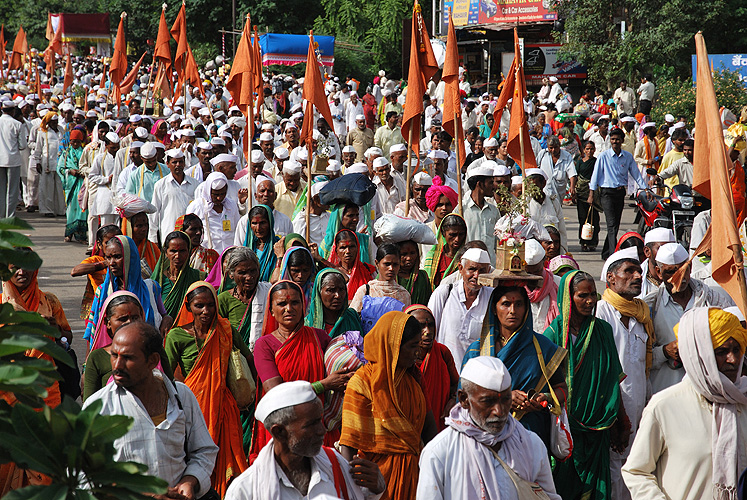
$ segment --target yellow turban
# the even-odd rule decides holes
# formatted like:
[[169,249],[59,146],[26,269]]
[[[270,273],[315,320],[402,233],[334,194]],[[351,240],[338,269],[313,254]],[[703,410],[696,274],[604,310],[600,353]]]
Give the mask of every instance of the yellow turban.
[[[720,309],[710,308],[708,316],[712,344],[715,349],[721,346],[730,338],[734,338],[740,346],[741,353],[744,354],[747,343],[747,331],[741,325],[740,321],[735,315]],[[678,335],[679,323],[674,328],[675,335]]]

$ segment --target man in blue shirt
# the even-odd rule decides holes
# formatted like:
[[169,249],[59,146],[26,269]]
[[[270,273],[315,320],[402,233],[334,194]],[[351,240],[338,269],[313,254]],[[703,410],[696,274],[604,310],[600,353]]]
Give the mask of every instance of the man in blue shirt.
[[628,175],[632,176],[641,189],[646,189],[647,185],[641,174],[631,153],[621,150],[625,133],[620,129],[615,129],[609,132],[611,148],[601,153],[598,157],[589,185],[589,191],[588,203],[592,205],[594,198],[594,193],[598,188],[600,192],[600,199],[607,226],[607,236],[602,251],[602,259],[606,260],[615,249],[617,241],[617,236],[624,206]]

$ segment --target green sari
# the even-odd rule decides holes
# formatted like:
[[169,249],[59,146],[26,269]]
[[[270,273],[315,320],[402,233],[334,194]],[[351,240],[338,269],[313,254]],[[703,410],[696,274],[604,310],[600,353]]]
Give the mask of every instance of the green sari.
[[84,181],[84,176],[74,176],[69,174],[69,170],[77,170],[79,167],[79,162],[83,152],[83,148],[76,149],[69,146],[59,158],[57,168],[58,173],[61,178],[65,195],[66,207],[66,218],[65,237],[81,242],[86,241],[87,227],[87,212],[81,209],[78,201],[78,197]]
[[[175,318],[183,303],[188,289],[192,284],[205,278],[205,274],[191,267],[188,259],[185,263],[178,275],[176,282],[172,282],[169,278],[166,277],[164,271],[168,268],[169,264],[166,254],[166,248],[163,249],[150,278],[159,284],[161,288],[163,304],[169,316]],[[188,246],[188,250],[191,255],[191,241]],[[186,241],[190,241],[187,237]]]
[[[328,274],[333,273],[338,273],[344,280],[344,275],[336,269],[332,268],[325,268],[317,274],[311,296],[309,309],[305,321],[305,325],[315,328],[321,329],[326,331],[327,327],[324,321],[324,314],[320,291],[323,277]],[[330,338],[334,338],[348,331],[362,331],[360,316],[358,312],[352,308],[346,307],[334,325],[328,333]]]
[[617,420],[621,397],[619,383],[625,376],[619,360],[611,326],[607,322],[592,315],[586,318],[574,341],[569,331],[572,302],[570,287],[573,277],[580,271],[572,271],[563,276],[558,294],[558,302],[560,313],[543,334],[560,346],[568,350],[568,366],[566,377],[568,388],[567,406],[571,432],[574,443],[572,457],[564,462],[555,461],[553,471],[557,493],[565,499],[604,500],[611,498],[610,457],[610,428]]
[[432,293],[431,283],[427,271],[419,269],[417,264],[410,275],[406,278],[397,277],[397,282],[409,292],[411,296],[411,304],[419,304],[427,306]]
[[[444,247],[446,244],[446,240],[442,233],[443,223],[446,218],[451,217],[457,217],[464,220],[460,215],[453,213],[449,213],[442,221],[436,236],[438,242],[430,248],[425,257],[424,265],[424,269],[427,273],[433,289],[437,287],[441,280],[457,270],[458,264],[457,259],[453,259],[449,265],[445,270],[442,276],[438,277],[437,275],[438,270]],[[438,283],[435,281],[438,279]]]

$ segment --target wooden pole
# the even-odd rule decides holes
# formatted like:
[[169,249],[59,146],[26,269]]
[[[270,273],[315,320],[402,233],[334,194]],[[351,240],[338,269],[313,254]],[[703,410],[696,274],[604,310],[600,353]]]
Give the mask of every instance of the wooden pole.
[[157,61],[154,57],[152,61],[148,82],[148,86],[146,88],[146,93],[145,100],[143,103],[143,113],[145,113],[150,92],[150,86],[153,85],[153,95],[155,93],[154,71]]
[[407,157],[407,166],[406,187],[405,212],[405,217],[409,217],[409,207],[411,186],[412,170],[412,163],[411,156],[413,136],[413,127],[411,126],[409,130],[408,136]]
[[454,124],[455,138],[457,142],[455,150],[457,172],[458,176],[457,182],[458,186],[459,214],[464,216],[463,209],[463,204],[462,199],[463,195],[462,178],[462,173],[460,160],[464,160],[459,157],[459,145],[458,141],[464,139],[461,139],[458,132],[461,125],[461,121],[458,116],[456,112],[454,112]]
[[[310,216],[311,214],[310,209],[311,203],[312,171],[311,169],[313,157],[313,151],[311,137],[307,137],[306,140],[308,153],[307,166],[307,196],[306,219],[306,234],[305,234],[307,243],[311,244],[310,235]],[[305,119],[313,120],[313,105],[311,101],[307,101],[306,112]],[[313,126],[312,131],[313,133]]]

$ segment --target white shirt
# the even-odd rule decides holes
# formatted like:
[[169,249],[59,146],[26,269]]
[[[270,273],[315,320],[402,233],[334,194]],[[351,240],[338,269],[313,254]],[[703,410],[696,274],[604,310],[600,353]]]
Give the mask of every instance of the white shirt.
[[120,173],[116,185],[116,194],[124,193],[128,182],[130,177],[135,170],[139,167],[133,163],[129,163]]
[[404,181],[401,177],[396,177],[392,175],[393,183],[391,188],[387,189],[385,185],[380,181],[378,177],[374,177],[374,184],[376,184],[376,193],[381,211],[388,214],[393,214],[398,203],[404,201],[406,196],[406,189]]
[[[286,236],[288,234],[293,232],[293,227],[289,218],[276,210],[273,210],[274,226],[275,234],[280,237]],[[243,246],[246,238],[248,222],[248,213],[241,217],[237,226],[234,241],[234,245],[239,246]]]
[[[479,474],[479,470],[471,471],[467,476],[461,472],[465,470],[465,463],[471,459],[469,453],[460,442],[460,432],[448,427],[425,446],[421,453],[419,462],[420,472],[416,498],[424,500],[474,500],[463,498],[464,483],[476,481]],[[555,488],[546,447],[540,437],[528,430],[529,446],[523,451],[531,457],[532,472],[530,477],[522,477],[522,479],[539,484],[551,500],[562,500],[555,492]],[[490,454],[498,485],[490,485],[490,489],[499,491],[498,500],[518,500],[517,490],[511,478],[498,460]],[[496,453],[505,463],[508,457],[503,445]]]
[[538,167],[542,169],[547,175],[549,180],[553,182],[555,193],[565,195],[570,178],[577,176],[576,170],[572,155],[563,149],[560,149],[560,154],[556,163],[548,150],[543,150],[537,158]]
[[363,115],[364,113],[362,102],[359,98],[355,105],[352,101],[348,101],[345,105],[345,120],[347,127],[348,132],[357,127],[355,117],[358,115]]
[[641,100],[647,100],[652,101],[654,97],[655,91],[655,87],[653,83],[649,81],[645,81],[647,82],[641,84],[637,90],[639,94]]
[[174,231],[175,223],[178,218],[186,213],[187,208],[194,198],[194,194],[195,190],[199,184],[198,180],[185,175],[183,181],[180,185],[171,173],[155,183],[152,203],[156,208],[156,212],[158,223],[158,228],[151,227],[151,231],[156,228],[160,233],[160,241],[163,242],[165,236]]
[[485,201],[482,210],[471,197],[464,201],[464,217],[467,227],[467,241],[480,240],[486,243],[491,263],[494,265],[496,261],[496,245],[495,226],[496,222],[500,216],[498,209],[493,205]]
[[480,339],[480,335],[493,287],[482,286],[476,298],[468,310],[465,305],[466,297],[463,280],[459,279],[451,288],[448,284],[441,284],[435,289],[427,305],[433,313],[437,328],[437,341],[443,344],[450,350],[458,370],[460,372],[464,356],[470,345],[475,341]]
[[[531,307],[533,318],[533,324],[537,331],[544,331],[544,327],[549,312],[551,301],[551,296],[548,295],[538,302],[532,302]],[[557,288],[560,284],[560,277],[553,275],[553,279],[555,282]],[[539,281],[537,286],[541,288],[543,283],[542,281]]]
[[116,213],[112,203],[111,181],[108,177],[113,174],[114,162],[114,157],[105,151],[97,156],[94,162],[89,175],[89,182],[97,185],[98,187],[91,211],[92,216],[108,215]]
[[208,203],[202,198],[193,201],[189,204],[186,213],[193,213],[202,219],[204,230],[204,234],[202,244],[205,248],[214,249],[220,255],[227,248],[233,244],[234,233],[240,217],[237,207],[233,201],[228,198],[224,201],[222,213],[218,213],[212,208],[208,207]]
[[[321,244],[325,237],[330,216],[329,212],[325,212],[320,215],[311,214],[310,221],[310,238],[308,239],[308,243],[312,243]],[[302,210],[293,220],[292,223],[294,232],[305,237],[306,231],[306,210]]]
[[4,113],[0,118],[0,167],[12,167],[21,166],[22,159],[20,151],[27,148],[27,137],[25,124]]
[[732,299],[727,295],[719,291],[712,289],[699,280],[691,278],[690,285],[692,292],[690,300],[684,309],[673,300],[664,283],[660,285],[658,289],[650,294],[644,299],[651,309],[656,341],[653,350],[653,359],[650,374],[650,379],[653,392],[656,393],[681,381],[685,372],[680,362],[677,368],[672,368],[670,361],[664,356],[663,347],[677,339],[674,333],[674,326],[678,323],[685,312],[695,307],[715,307],[721,309],[735,305]]
[[[114,383],[106,385],[85,401],[82,408],[86,408],[99,399],[103,404],[100,415],[123,415],[135,419],[128,433],[114,441],[115,454],[114,459],[119,462],[132,461],[147,465],[147,474],[158,477],[168,482],[169,487],[174,487],[185,476],[190,475],[196,477],[199,484],[195,492],[196,498],[205,495],[211,487],[211,476],[218,450],[209,433],[200,407],[192,391],[184,383],[163,380],[168,394],[166,419],[156,427],[143,404],[135,395]],[[154,370],[154,376],[162,380],[162,376],[158,370]]]
[[594,157],[596,158],[603,152],[611,148],[611,144],[610,140],[609,131],[604,139],[599,132],[596,131],[590,136],[589,140],[595,144],[595,150]]

